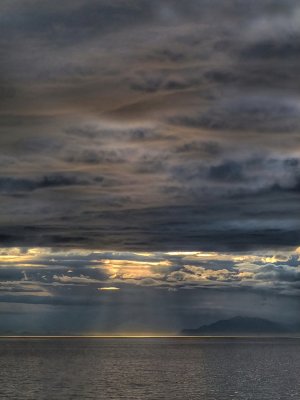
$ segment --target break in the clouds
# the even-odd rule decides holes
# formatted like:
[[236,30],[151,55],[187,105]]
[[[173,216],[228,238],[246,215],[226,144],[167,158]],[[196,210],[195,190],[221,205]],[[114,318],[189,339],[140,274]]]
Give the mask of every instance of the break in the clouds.
[[[221,302],[224,308],[219,317],[250,313],[249,302],[257,310],[266,295],[262,316],[273,315],[275,309],[288,320],[295,320],[299,290],[298,248],[300,243],[300,89],[299,68],[300,8],[296,0],[192,0],[185,2],[177,0],[75,0],[69,1],[1,0],[0,12],[0,247],[25,249],[15,258],[8,252],[7,261],[0,261],[2,315],[8,302],[21,304],[30,312],[36,307],[84,307],[88,305],[111,315],[108,310],[120,310],[122,302],[139,315],[147,315],[161,327],[167,324],[176,328],[189,325],[200,312],[204,321],[210,321],[212,309],[217,310]],[[160,312],[155,319],[153,307],[164,302],[168,318]],[[117,323],[106,316],[106,330],[113,330]],[[78,319],[75,312],[68,320],[74,331]],[[17,317],[9,316],[6,325],[15,327]],[[126,312],[122,311],[121,329],[126,329]],[[137,307],[142,292],[146,304]],[[64,320],[64,310],[53,324]],[[40,249],[39,255],[31,253],[34,248]],[[52,248],[49,254],[41,248]],[[82,321],[94,319],[82,316]]]
[[232,253],[200,252],[149,252],[145,253],[123,252],[111,252],[80,250],[57,250],[42,248],[2,248],[0,256],[0,308],[1,316],[0,333],[37,333],[41,334],[74,333],[84,334],[89,333],[160,332],[177,333],[186,326],[195,326],[219,319],[238,315],[257,316],[270,319],[292,326],[299,325],[300,261],[300,251]]

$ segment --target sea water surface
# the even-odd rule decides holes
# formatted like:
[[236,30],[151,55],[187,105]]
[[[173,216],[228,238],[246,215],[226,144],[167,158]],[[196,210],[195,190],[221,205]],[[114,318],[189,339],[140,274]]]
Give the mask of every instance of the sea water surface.
[[227,400],[231,399],[244,400],[281,400],[300,399],[300,339],[263,339],[243,338],[235,339],[175,338],[162,339],[146,338],[144,339],[0,339],[0,398],[4,400],[49,400],[101,399],[110,400],[132,399],[137,400],[157,400],[161,399],[176,400]]

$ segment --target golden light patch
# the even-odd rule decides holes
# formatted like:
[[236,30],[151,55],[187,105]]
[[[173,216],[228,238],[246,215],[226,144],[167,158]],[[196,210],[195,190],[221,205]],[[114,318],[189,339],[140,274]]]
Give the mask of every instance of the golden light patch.
[[166,268],[172,265],[170,261],[166,260],[160,261],[146,262],[142,261],[114,260],[101,260],[103,264],[101,267],[102,269],[106,270],[109,275],[110,279],[137,279],[148,278],[159,279],[164,275],[161,273],[156,271],[156,268]]
[[30,248],[25,250],[21,248],[1,248],[0,251],[0,263],[14,263],[16,267],[20,265],[17,264],[25,263],[23,262],[30,261],[29,262],[35,259],[44,254],[44,249],[42,248]]
[[191,256],[196,255],[199,253],[196,251],[187,252],[181,251],[172,251],[174,252],[169,252],[165,253],[168,255],[175,256]]
[[168,260],[158,261],[140,261],[130,260],[106,259],[102,259],[101,262],[105,265],[113,265],[117,267],[126,267],[131,265],[134,266],[142,267],[146,267],[150,266],[151,267],[160,266],[164,267],[172,265],[170,264],[172,263]]
[[116,287],[102,287],[97,289],[100,291],[117,291],[121,289],[117,287]]

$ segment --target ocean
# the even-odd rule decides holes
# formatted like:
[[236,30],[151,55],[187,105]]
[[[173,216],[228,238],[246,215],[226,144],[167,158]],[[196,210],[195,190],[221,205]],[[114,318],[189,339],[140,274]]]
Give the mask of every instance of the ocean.
[[71,339],[4,339],[0,340],[0,400],[77,400],[99,399],[108,400],[130,399],[135,400],[158,400],[162,399],[175,400],[230,400],[287,400],[300,398],[300,339],[206,338],[185,338]]

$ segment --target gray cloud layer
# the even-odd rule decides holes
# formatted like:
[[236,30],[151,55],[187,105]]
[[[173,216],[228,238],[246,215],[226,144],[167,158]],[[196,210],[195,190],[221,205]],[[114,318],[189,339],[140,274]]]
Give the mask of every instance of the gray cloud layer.
[[196,0],[186,2],[171,0],[156,1],[120,0],[114,2],[103,0],[52,2],[5,0],[1,2],[0,136],[0,238],[3,245],[92,247],[125,250],[150,250],[205,249],[219,251],[297,246],[300,242],[299,199],[300,177],[300,95],[298,40],[300,33],[298,4],[294,0],[216,1]]

